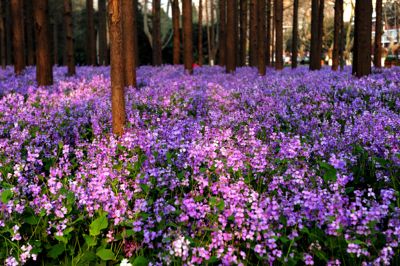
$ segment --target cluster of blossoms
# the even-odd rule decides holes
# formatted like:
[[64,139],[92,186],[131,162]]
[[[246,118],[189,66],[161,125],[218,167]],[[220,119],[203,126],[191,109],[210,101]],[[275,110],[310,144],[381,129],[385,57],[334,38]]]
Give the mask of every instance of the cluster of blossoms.
[[[0,72],[0,233],[8,242],[0,242],[0,261],[10,265],[24,264],[28,259],[58,258],[66,251],[56,248],[77,241],[92,247],[101,242],[87,235],[102,236],[106,251],[116,246],[128,260],[145,253],[151,265],[216,263],[225,265],[270,264],[343,265],[347,264],[388,265],[399,257],[400,225],[399,185],[400,153],[400,69],[383,70],[363,79],[354,79],[348,71],[334,73],[329,70],[310,72],[303,68],[278,72],[269,70],[265,77],[260,77],[254,68],[239,68],[235,74],[225,74],[221,67],[198,67],[192,76],[185,75],[181,67],[165,66],[160,68],[144,67],[138,69],[138,88],[126,88],[127,125],[125,134],[117,140],[111,133],[111,113],[109,68],[80,67],[76,77],[64,77],[65,68],[55,68],[55,84],[48,88],[36,88],[34,68],[28,68],[25,74],[15,79],[11,68]],[[105,216],[97,230],[90,222]],[[131,265],[127,259],[121,265]]]

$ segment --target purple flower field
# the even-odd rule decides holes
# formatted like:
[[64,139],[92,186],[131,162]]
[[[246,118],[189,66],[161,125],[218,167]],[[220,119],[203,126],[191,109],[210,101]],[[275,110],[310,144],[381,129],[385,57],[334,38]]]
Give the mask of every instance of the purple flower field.
[[127,131],[120,140],[111,135],[111,113],[109,68],[79,67],[75,78],[64,77],[65,68],[55,68],[55,85],[48,88],[36,88],[35,68],[28,68],[23,76],[15,78],[11,67],[0,72],[0,263],[8,265],[31,263],[78,265],[131,263],[135,265],[270,265],[400,265],[400,68],[385,70],[362,79],[353,78],[349,70],[336,73],[327,69],[311,72],[304,68],[279,72],[268,70],[265,77],[260,77],[254,68],[239,68],[233,76],[220,67],[197,67],[193,76],[184,76],[182,67],[166,66],[160,68],[142,67],[138,69],[138,89],[126,89]]

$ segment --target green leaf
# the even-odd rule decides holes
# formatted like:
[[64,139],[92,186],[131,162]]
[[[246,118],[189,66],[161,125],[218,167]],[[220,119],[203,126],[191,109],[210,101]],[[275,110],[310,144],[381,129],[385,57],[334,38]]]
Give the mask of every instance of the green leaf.
[[105,229],[109,226],[108,225],[107,213],[103,213],[103,214],[92,222],[89,227],[89,231],[91,236],[96,236],[100,234],[101,230]]
[[324,173],[323,178],[325,182],[333,181],[334,183],[337,179],[337,171],[334,167],[329,164],[325,162],[319,162],[320,167],[324,170]]
[[77,259],[76,265],[79,266],[85,266],[90,264],[90,262],[92,262],[96,260],[96,255],[93,253],[95,252],[87,251],[82,256]]
[[109,260],[113,260],[115,259],[115,255],[111,249],[107,249],[103,248],[101,249],[99,249],[96,253],[97,256],[101,258],[101,259],[105,261]]
[[38,224],[40,219],[39,218],[38,216],[32,215],[24,218],[24,222],[30,225],[36,225]]
[[63,243],[58,243],[60,244],[57,244],[51,247],[51,248],[47,254],[50,257],[54,259],[55,259],[59,256],[65,251],[65,247]]
[[11,190],[9,189],[4,190],[1,194],[1,199],[2,203],[7,204],[12,197],[13,194]]
[[95,237],[84,234],[83,236],[85,240],[85,242],[89,247],[96,246],[97,241],[96,241]]
[[137,256],[133,262],[133,266],[146,266],[148,265],[148,261],[145,257],[141,256],[138,256],[138,258]]
[[217,207],[220,211],[223,211],[225,207],[224,199],[223,201],[222,199],[218,202]]
[[141,184],[140,186],[145,194],[148,194],[149,190],[150,190],[148,185],[146,184]]

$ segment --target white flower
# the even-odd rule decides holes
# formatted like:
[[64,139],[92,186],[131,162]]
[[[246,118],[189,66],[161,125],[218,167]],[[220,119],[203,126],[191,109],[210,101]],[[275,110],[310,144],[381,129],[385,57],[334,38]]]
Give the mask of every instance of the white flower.
[[188,256],[189,246],[190,242],[183,236],[179,236],[176,240],[172,242],[172,250],[170,251],[171,255],[174,255],[178,257],[187,258]]
[[123,259],[120,264],[120,266],[133,266],[129,261],[128,259]]

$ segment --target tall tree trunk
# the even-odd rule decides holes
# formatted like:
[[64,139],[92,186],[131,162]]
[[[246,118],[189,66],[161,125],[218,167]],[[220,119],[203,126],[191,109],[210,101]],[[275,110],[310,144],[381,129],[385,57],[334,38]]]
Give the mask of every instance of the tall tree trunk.
[[12,23],[10,5],[10,1],[12,0],[6,0],[5,3],[5,19],[6,25],[5,23],[6,29],[5,28],[6,40],[6,51],[7,65],[11,65],[13,63],[12,46]]
[[382,51],[382,46],[381,42],[382,34],[382,26],[383,28],[382,21],[382,0],[376,0],[376,16],[375,33],[374,54],[374,66],[378,68],[382,67],[381,63]]
[[35,53],[34,40],[33,35],[34,37],[33,20],[33,13],[32,0],[25,0],[25,6],[24,4],[25,10],[25,18],[26,16],[25,23],[25,31],[26,41],[27,61],[27,65],[34,65],[35,63]]
[[2,68],[5,69],[6,67],[6,46],[5,27],[4,6],[4,5],[3,1],[0,1],[0,59]]
[[[219,17],[220,19],[219,24],[220,22],[219,29],[219,65],[221,66],[225,66],[226,64],[226,14],[226,0],[219,0]],[[213,12],[212,8],[211,7],[211,12]]]
[[336,0],[335,3],[334,25],[334,41],[333,45],[332,64],[332,69],[333,71],[337,71],[339,66],[339,57],[341,29],[341,22],[343,19],[343,0]]
[[94,17],[93,0],[86,0],[87,20],[87,64],[90,65],[96,65],[96,49],[95,34],[94,21]]
[[258,5],[258,25],[257,29],[258,35],[257,39],[258,41],[257,48],[258,46],[258,70],[260,75],[264,76],[266,72],[265,53],[265,4],[265,0],[258,0],[257,7]]
[[291,65],[293,69],[297,67],[298,47],[298,6],[299,4],[298,0],[294,0],[293,7],[293,19],[292,38],[292,50]]
[[282,70],[284,66],[283,63],[283,1],[281,0],[275,0],[275,14],[276,34],[276,61],[275,68],[278,70]]
[[124,35],[123,41],[124,63],[125,63],[124,67],[125,77],[125,86],[129,86],[136,87],[136,68],[137,64],[136,59],[136,55],[137,51],[135,51],[134,43],[136,42],[136,36],[134,36],[134,28],[136,27],[134,19],[135,16],[134,11],[133,0],[122,0],[122,19],[123,37]]
[[258,13],[257,0],[250,0],[250,51],[250,65],[253,66],[257,66],[257,50],[258,52],[257,46],[258,42],[257,37],[258,36],[257,31]]
[[176,65],[180,64],[180,28],[179,24],[180,16],[179,4],[179,0],[173,0],[172,5],[172,10],[173,30],[173,64]]
[[152,17],[153,28],[152,29],[152,40],[153,44],[152,48],[153,63],[154,66],[160,66],[162,63],[162,53],[161,34],[160,13],[161,6],[160,1],[161,0],[153,0]]
[[202,0],[199,0],[199,6],[198,25],[198,63],[201,67],[203,64],[203,31],[202,14],[203,16]]
[[108,3],[109,30],[110,42],[111,85],[112,121],[112,125],[113,133],[119,136],[123,135],[126,117],[125,109],[124,86],[125,82],[124,75],[124,61],[123,48],[122,27],[121,0],[109,0]]
[[35,25],[36,54],[36,76],[37,82],[39,86],[45,86],[53,84],[53,78],[51,58],[51,51],[49,39],[50,33],[49,25],[48,8],[48,0],[36,0],[33,10]]
[[318,50],[317,54],[319,59],[318,62],[318,69],[321,69],[322,49],[323,47],[323,39],[324,31],[323,33],[324,25],[324,0],[319,0],[318,20]]
[[271,0],[267,0],[267,14],[266,33],[266,65],[269,66],[271,65]]
[[340,22],[340,26],[339,43],[339,58],[340,66],[341,70],[344,70],[344,66],[345,62],[344,58],[345,42],[345,32],[343,16],[343,4],[342,6],[342,14]]
[[236,69],[236,36],[237,38],[235,27],[236,26],[235,21],[235,9],[237,9],[237,4],[236,0],[227,0],[227,8],[226,37],[226,48],[225,48],[227,53],[226,56],[226,72],[229,73],[233,73]]
[[352,72],[355,76],[360,77],[371,74],[371,45],[372,13],[372,0],[356,0],[355,15],[354,45],[353,52],[353,65]]
[[247,24],[248,14],[248,5],[247,0],[240,0],[240,59],[239,63],[241,67],[242,66],[246,65],[247,37],[247,30],[248,22]]
[[190,74],[194,73],[193,72],[193,35],[192,14],[192,1],[190,0],[183,0],[182,3],[183,22],[184,40],[184,64],[185,70]]
[[75,75],[76,72],[74,56],[74,43],[73,34],[72,13],[72,1],[70,0],[64,0],[64,19],[65,35],[66,46],[65,44],[66,50],[66,59],[68,71],[67,70],[67,75],[70,76]]
[[24,19],[23,12],[23,0],[11,0],[12,25],[13,41],[14,63],[14,71],[16,75],[21,75],[25,67],[25,61],[24,38],[24,28],[23,17]]
[[108,56],[107,37],[107,32],[106,11],[106,0],[98,0],[98,21],[99,49],[99,65],[106,65],[108,60]]
[[318,13],[319,7],[319,0],[312,0],[311,19],[311,35],[310,56],[310,70],[316,70],[320,68],[320,54],[318,54],[318,45],[319,38],[318,31],[319,27],[318,25],[319,15],[318,17],[319,11]]
[[57,30],[58,32],[57,25],[57,21],[55,20],[52,26],[53,26],[53,35],[52,33],[53,41],[53,63],[54,65],[58,65],[58,35]]

